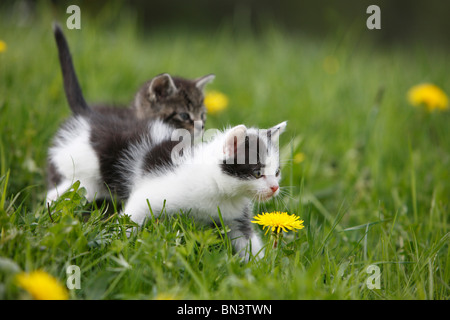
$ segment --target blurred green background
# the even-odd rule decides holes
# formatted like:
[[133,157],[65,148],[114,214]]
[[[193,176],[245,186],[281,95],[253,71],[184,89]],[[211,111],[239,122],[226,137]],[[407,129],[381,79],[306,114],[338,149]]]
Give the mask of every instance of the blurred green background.
[[[44,3],[50,3],[56,15],[61,15],[70,4],[80,5],[83,14],[95,19],[107,15],[111,23],[128,13],[140,28],[145,28],[150,31],[170,29],[183,29],[211,31],[231,22],[238,32],[245,30],[255,32],[263,30],[270,24],[275,24],[290,33],[301,33],[319,37],[325,37],[349,28],[359,29],[362,37],[374,38],[385,44],[424,41],[430,44],[449,45],[450,41],[448,34],[450,27],[450,3],[436,0],[422,1],[356,0],[339,1],[331,0],[309,1],[231,0],[194,0],[188,1],[176,0],[93,1],[18,1],[4,0],[0,6],[1,10],[20,12],[22,22],[36,18],[36,8]],[[382,28],[373,33],[365,28],[367,7],[374,4],[381,8],[382,18]]]

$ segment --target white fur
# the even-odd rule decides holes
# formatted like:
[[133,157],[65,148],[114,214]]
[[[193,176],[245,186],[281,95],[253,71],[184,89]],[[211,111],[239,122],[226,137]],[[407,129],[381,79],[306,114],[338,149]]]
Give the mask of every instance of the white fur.
[[165,123],[161,120],[157,120],[153,121],[149,127],[150,134],[148,135],[153,138],[152,139],[153,143],[156,144],[168,139],[170,139],[172,135],[173,128]]
[[89,143],[90,135],[90,128],[88,122],[83,117],[73,117],[59,132],[54,146],[50,148],[49,155],[52,162],[63,179],[61,183],[52,190],[48,192],[47,198],[47,202],[51,202],[63,193],[68,190],[73,183],[78,180],[80,181],[80,186],[85,188],[87,192],[86,198],[90,201],[94,200],[98,196],[105,196],[108,194],[106,189],[101,180],[99,163],[97,155]]
[[230,157],[230,141],[234,140],[233,135],[243,136],[247,133],[257,133],[256,129],[248,129],[243,126],[237,126],[215,136],[209,143],[205,143],[195,147],[192,152],[185,153],[180,165],[173,170],[157,176],[148,174],[140,179],[134,186],[126,203],[124,213],[129,214],[132,220],[141,225],[150,214],[148,202],[154,215],[158,216],[164,209],[167,214],[173,214],[181,211],[188,212],[197,220],[205,222],[219,221],[218,207],[225,223],[232,226],[231,238],[236,249],[248,260],[250,245],[253,256],[260,253],[262,247],[261,240],[253,233],[248,240],[236,225],[236,219],[241,218],[245,208],[250,207],[253,198],[265,200],[279,193],[278,189],[275,193],[271,190],[271,186],[278,186],[279,177],[275,177],[274,174],[278,168],[278,148],[272,148],[268,160],[269,165],[267,170],[274,173],[258,179],[241,180],[223,173],[218,164],[222,162],[224,154]]

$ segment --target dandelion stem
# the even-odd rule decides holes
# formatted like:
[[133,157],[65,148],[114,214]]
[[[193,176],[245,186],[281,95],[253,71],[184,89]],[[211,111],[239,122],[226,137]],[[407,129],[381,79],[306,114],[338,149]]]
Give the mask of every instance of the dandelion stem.
[[283,235],[282,232],[273,231],[272,234],[273,240],[274,238],[273,249],[276,249],[277,248],[279,243],[282,239]]

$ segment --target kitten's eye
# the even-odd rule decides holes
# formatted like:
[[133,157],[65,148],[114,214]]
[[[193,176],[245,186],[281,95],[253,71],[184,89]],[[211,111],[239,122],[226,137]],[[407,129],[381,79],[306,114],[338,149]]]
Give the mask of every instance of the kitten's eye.
[[190,115],[187,113],[179,113],[179,118],[180,116],[181,120],[186,121],[190,120]]
[[206,114],[204,111],[201,115],[201,118],[203,121],[206,120]]
[[252,172],[254,173],[252,173],[255,178],[257,178],[257,179],[262,177],[262,173],[260,169],[257,169]]
[[278,168],[275,174],[275,175],[277,178],[280,174],[280,168]]

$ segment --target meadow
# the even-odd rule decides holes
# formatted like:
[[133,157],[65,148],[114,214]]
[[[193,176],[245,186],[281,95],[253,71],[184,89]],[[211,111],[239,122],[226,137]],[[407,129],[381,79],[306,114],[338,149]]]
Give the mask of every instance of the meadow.
[[[231,22],[213,30],[161,29],[144,31],[135,24],[132,15],[123,14],[111,19],[107,17],[83,18],[81,30],[65,30],[85,97],[90,102],[113,102],[119,106],[130,102],[136,89],[148,79],[163,72],[190,78],[214,72],[217,78],[207,89],[222,91],[230,103],[225,110],[208,116],[207,129],[242,124],[266,128],[288,119],[287,131],[282,136],[282,193],[276,200],[255,205],[254,213],[281,211],[297,215],[304,220],[305,229],[284,234],[281,242],[273,249],[271,238],[255,225],[267,245],[264,258],[244,263],[233,252],[224,226],[210,227],[198,225],[186,214],[150,220],[136,235],[127,238],[123,230],[132,224],[128,217],[115,214],[104,217],[105,205],[89,205],[77,185],[60,200],[47,208],[45,204],[47,149],[58,127],[71,113],[65,99],[51,24],[55,17],[47,8],[39,8],[37,16],[25,18],[5,12],[0,13],[0,38],[7,46],[0,56],[0,299],[21,299],[30,297],[15,281],[17,273],[44,270],[65,286],[68,265],[80,267],[81,289],[68,290],[71,299],[450,299],[449,201],[450,197],[450,112],[430,112],[410,104],[406,97],[409,89],[418,83],[431,82],[450,93],[450,55],[448,50],[422,43],[382,46],[368,38],[366,27],[339,30],[325,37],[290,33],[270,23],[257,35]],[[378,285],[373,277],[380,274]]]

